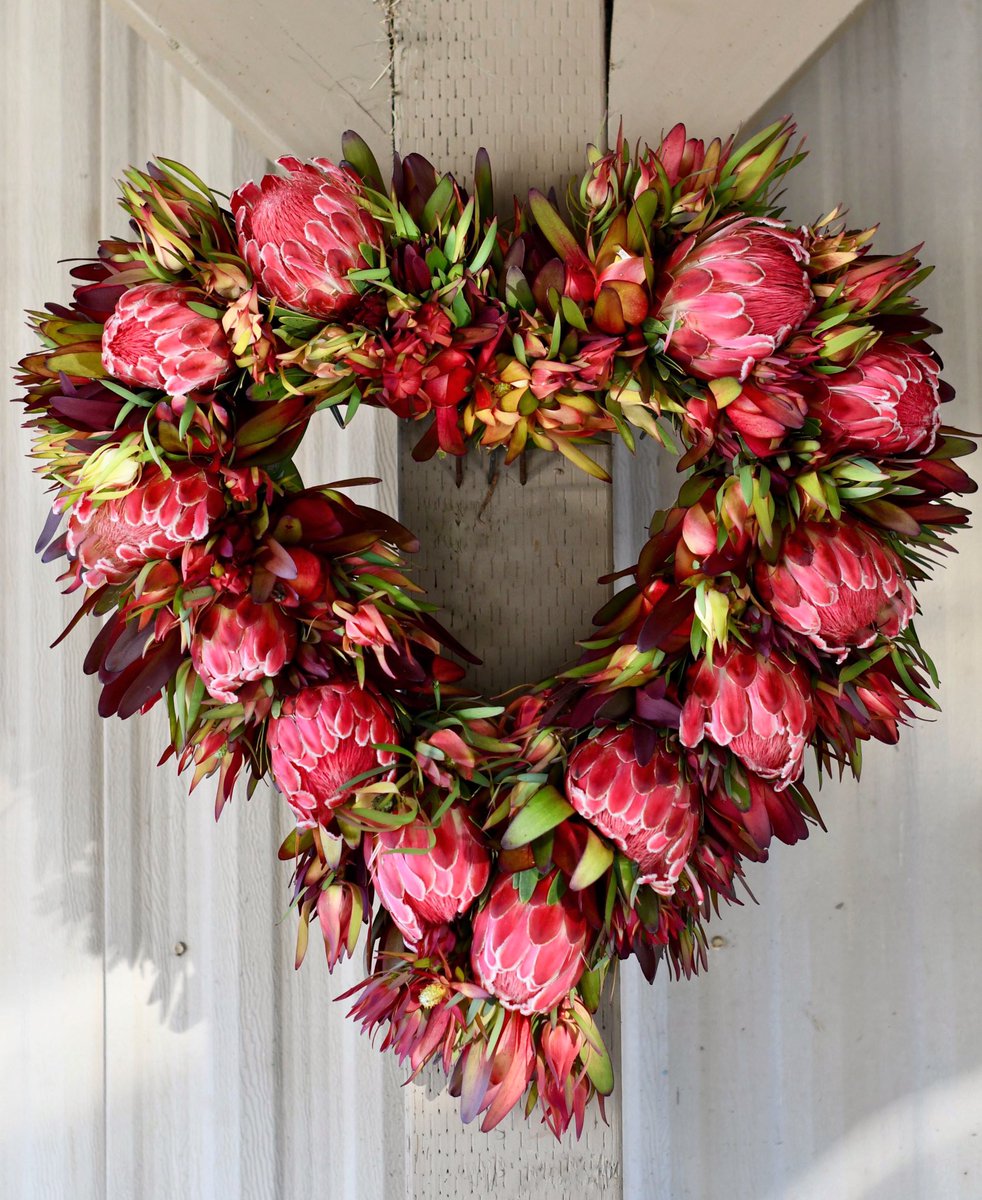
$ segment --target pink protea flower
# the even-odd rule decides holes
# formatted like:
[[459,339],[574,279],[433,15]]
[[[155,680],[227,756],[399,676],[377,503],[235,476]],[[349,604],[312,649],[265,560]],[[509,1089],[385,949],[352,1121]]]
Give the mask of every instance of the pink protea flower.
[[894,639],[906,628],[915,612],[915,602],[897,555],[870,532],[855,524],[808,521],[798,524],[783,540],[778,560],[773,564],[760,560],[756,570],[757,592],[779,621],[842,662],[852,647],[867,648],[880,635]]
[[379,834],[366,847],[366,855],[379,899],[392,917],[408,946],[417,947],[428,931],[444,926],[467,910],[484,889],[490,872],[490,855],[468,815],[459,805],[447,811],[433,833],[435,840],[431,846],[430,826],[422,820]]
[[134,574],[149,560],[170,558],[182,550],[187,543],[203,540],[213,522],[225,512],[225,498],[216,480],[204,470],[187,470],[166,476],[156,468],[144,469],[140,482],[123,497],[106,501],[96,507],[86,496],[75,507],[68,522],[66,545],[69,557],[74,559],[77,578],[89,588],[120,583]]
[[104,328],[102,338],[102,363],[109,375],[126,383],[162,390],[173,396],[181,396],[193,390],[211,388],[229,376],[234,368],[232,352],[220,320],[197,312],[188,305],[205,299],[203,294],[191,288],[162,283],[149,283],[128,290],[122,294]]
[[767,656],[734,645],[693,665],[688,676],[688,694],[681,713],[680,740],[685,747],[696,747],[705,737],[736,754],[750,770],[767,779],[777,780],[779,789],[786,786],[802,774],[804,751],[814,731],[816,720],[808,677],[799,665],[777,652]]
[[813,409],[821,422],[827,442],[832,448],[866,450],[882,455],[902,454],[912,452],[929,453],[934,446],[940,421],[939,364],[933,356],[923,349],[883,337],[852,365],[838,374],[824,378],[816,384],[818,396]]
[[293,657],[297,646],[297,623],[273,603],[256,604],[248,595],[233,602],[219,601],[208,607],[195,621],[190,646],[192,663],[210,696],[225,703],[234,702],[237,691],[245,683],[278,675]]
[[736,376],[744,380],[756,361],[769,357],[813,309],[815,303],[806,270],[809,255],[800,236],[776,221],[747,217],[713,226],[707,236],[685,240],[670,257],[657,291],[660,318],[671,326],[666,352],[692,374],[707,379]]
[[700,813],[698,787],[683,776],[677,755],[660,742],[646,763],[639,762],[633,727],[620,730],[610,729],[581,743],[569,758],[566,774],[566,794],[574,809],[620,848],[640,869],[640,881],[664,896],[672,894],[698,836]]
[[526,1015],[536,1012],[548,1012],[563,1000],[578,981],[584,969],[588,935],[587,924],[578,906],[568,895],[553,903],[547,900],[552,878],[540,880],[527,903],[523,903],[510,876],[502,876],[494,885],[488,902],[475,917],[471,957],[472,967],[480,984],[496,996],[503,1006]]
[[288,172],[286,176],[265,175],[258,184],[250,180],[231,195],[230,202],[235,219],[240,251],[263,291],[283,304],[313,316],[327,319],[342,314],[356,300],[357,292],[347,273],[367,265],[359,247],[362,243],[380,247],[384,236],[378,223],[359,203],[359,186],[355,175],[321,157],[306,163],[289,156],[277,161]]
[[391,750],[378,750],[378,744],[396,744],[400,738],[387,705],[373,693],[347,681],[303,689],[283,702],[280,714],[269,721],[267,739],[274,780],[304,828],[330,822],[332,812],[353,794],[348,781],[378,766],[394,764],[396,756]]

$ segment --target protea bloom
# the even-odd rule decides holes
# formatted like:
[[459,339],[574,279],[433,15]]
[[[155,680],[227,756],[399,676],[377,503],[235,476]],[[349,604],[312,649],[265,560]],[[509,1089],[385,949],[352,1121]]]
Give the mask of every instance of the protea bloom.
[[680,740],[686,747],[696,747],[705,737],[723,747],[729,747],[750,770],[785,787],[802,774],[804,751],[814,731],[816,719],[808,679],[800,665],[776,652],[768,656],[733,645],[710,658],[703,658],[690,669],[680,723]]
[[883,337],[851,366],[836,375],[826,377],[817,383],[818,398],[814,406],[829,445],[838,449],[868,450],[882,456],[915,452],[928,453],[933,448],[940,420],[939,364],[933,356],[923,349]]
[[537,884],[528,902],[522,902],[511,876],[501,876],[493,887],[488,902],[475,917],[471,957],[472,968],[481,985],[494,994],[504,1007],[526,1014],[550,1011],[566,997],[582,975],[589,928],[576,902],[567,895],[551,904],[548,899],[552,878],[546,877]]
[[671,895],[698,836],[700,818],[699,789],[683,775],[678,756],[661,741],[647,762],[640,762],[633,726],[622,730],[608,729],[597,737],[584,740],[569,758],[566,775],[566,794],[574,809],[620,848],[640,869],[640,880],[662,895]]
[[811,311],[815,303],[805,268],[809,257],[801,237],[775,221],[747,217],[719,224],[701,239],[691,238],[682,243],[668,261],[657,291],[660,318],[671,326],[666,352],[692,374],[707,379],[735,376],[746,379],[755,362],[770,356]]
[[866,648],[880,635],[894,639],[906,628],[915,611],[915,602],[896,554],[859,525],[831,522],[806,521],[799,524],[784,538],[777,563],[759,562],[755,573],[758,593],[779,621],[842,662],[851,647]]
[[74,508],[68,523],[66,546],[69,556],[75,560],[77,578],[91,588],[123,582],[149,560],[169,558],[182,550],[186,543],[203,539],[216,519],[225,512],[225,499],[217,481],[204,470],[187,470],[164,476],[156,467],[144,470],[140,482],[123,497],[108,500],[97,506],[84,497]]
[[410,824],[378,834],[366,852],[373,880],[380,900],[392,917],[408,946],[417,947],[428,930],[443,926],[467,910],[484,889],[490,872],[490,856],[467,813],[458,805],[447,811],[435,830],[419,818]]
[[102,363],[109,375],[130,384],[162,390],[173,396],[180,396],[197,389],[213,388],[235,369],[231,349],[220,320],[195,311],[189,304],[204,301],[204,294],[190,288],[162,283],[149,283],[130,289],[122,294],[104,328],[102,338]]
[[350,682],[339,682],[304,689],[284,701],[279,715],[269,720],[267,736],[273,778],[304,828],[330,822],[332,811],[353,795],[350,780],[378,766],[394,764],[396,755],[390,750],[377,749],[380,744],[392,745],[400,739],[388,706],[373,693]]
[[292,157],[279,158],[278,164],[288,172],[286,176],[266,175],[260,183],[248,182],[234,192],[229,200],[234,214],[240,252],[253,273],[262,291],[285,305],[317,317],[328,319],[349,309],[357,294],[347,272],[367,266],[359,245],[381,246],[383,236],[380,225],[359,203],[359,185],[354,175],[322,157],[306,163]]
[[237,690],[245,683],[277,675],[292,658],[297,646],[297,623],[273,603],[256,604],[248,595],[234,601],[218,601],[207,608],[195,621],[190,647],[192,663],[210,696],[226,703],[234,702]]

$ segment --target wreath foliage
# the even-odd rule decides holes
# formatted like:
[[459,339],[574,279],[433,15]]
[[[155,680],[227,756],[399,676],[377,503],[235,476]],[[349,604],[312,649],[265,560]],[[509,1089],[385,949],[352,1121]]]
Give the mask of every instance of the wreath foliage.
[[[281,159],[282,174],[242,185],[227,203],[183,165],[163,158],[121,181],[131,231],[73,269],[73,299],[30,314],[41,347],[20,363],[34,456],[55,497],[39,547],[45,560],[66,556],[65,584],[102,623],[84,664],[100,681],[99,714],[128,717],[164,702],[174,755],[192,784],[217,776],[219,813],[243,774],[250,792],[268,775],[298,819],[279,856],[292,865],[300,965],[312,924],[320,929],[331,968],[364,940],[368,975],[350,994],[353,1016],[415,1071],[438,1061],[466,1120],[490,1129],[521,1101],[559,1136],[614,1085],[595,1015],[617,959],[634,955],[650,979],[659,963],[685,977],[706,966],[705,924],[721,900],[735,903],[744,860],[765,861],[773,838],[794,844],[821,818],[801,776],[809,747],[822,775],[859,768],[865,740],[893,741],[938,680],[914,630],[915,592],[968,514],[948,498],[975,488],[956,460],[975,448],[970,436],[940,424],[940,404],[951,397],[926,338],[935,331],[912,294],[926,274],[914,254],[875,255],[872,229],[850,230],[837,210],[807,226],[789,224],[773,196],[801,156],[784,121],[741,144],[697,141],[678,125],[656,146],[589,148],[587,168],[561,202],[536,190],[499,220],[484,150],[470,190],[414,153],[397,160],[389,188],[364,141],[346,134],[342,161]],[[449,635],[404,568],[413,534],[348,494],[361,480],[306,487],[292,460],[312,417],[323,409],[344,429],[365,403],[419,424],[416,458],[502,448],[506,462],[548,451],[605,480],[589,448],[614,435],[633,450],[645,439],[677,452],[683,480],[675,506],[652,517],[649,539],[565,669],[494,701],[473,696],[464,671],[473,658]]]

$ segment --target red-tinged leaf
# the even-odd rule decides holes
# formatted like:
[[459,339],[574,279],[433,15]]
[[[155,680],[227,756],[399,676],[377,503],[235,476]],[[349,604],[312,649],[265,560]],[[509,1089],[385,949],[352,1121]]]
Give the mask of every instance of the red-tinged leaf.
[[485,148],[481,147],[476,153],[474,174],[475,182],[475,193],[477,198],[480,215],[484,219],[490,218],[494,211],[493,181],[489,154]]
[[917,537],[920,532],[920,525],[906,510],[885,500],[872,500],[853,506],[876,523],[886,528],[910,537]]
[[610,846],[599,838],[593,831],[588,830],[586,845],[570,881],[570,890],[580,891],[588,887],[604,875],[613,862],[614,854]]
[[104,596],[108,585],[104,585],[89,595],[71,619],[68,624],[51,645],[51,650],[59,645],[82,619],[86,615],[94,610]]
[[295,958],[295,970],[299,969],[305,957],[309,940],[309,927],[308,916],[310,907],[308,902],[301,906],[297,935],[297,940]]
[[[184,659],[179,633],[175,631],[166,641],[155,648],[119,677],[128,684],[120,695],[115,710],[121,719],[126,719],[139,711],[159,694]],[[106,715],[103,711],[102,697],[100,698],[99,715]],[[104,697],[112,685],[103,690]]]
[[693,589],[670,588],[655,604],[641,629],[638,639],[638,648],[642,653],[656,649],[664,649],[669,645],[673,637],[678,635],[679,628],[692,616],[694,593]]
[[565,224],[559,214],[544,194],[533,188],[529,193],[529,207],[536,222],[550,244],[567,266],[571,264],[583,264],[592,272],[592,267],[574,235]]
[[302,830],[295,828],[287,836],[279,848],[277,855],[282,862],[297,858],[302,852],[310,848],[313,844],[313,830]]
[[106,656],[115,642],[121,635],[125,627],[118,614],[114,613],[107,620],[96,635],[91,644],[83,661],[83,672],[87,675],[93,675],[100,671]]
[[625,318],[618,293],[612,286],[605,286],[601,289],[594,308],[594,320],[597,326],[605,332],[613,335],[622,334],[626,328]]
[[235,441],[238,449],[249,449],[264,445],[277,438],[300,417],[309,406],[309,402],[305,398],[298,396],[288,396],[282,400],[265,406],[260,412],[242,424],[237,431]]
[[35,544],[35,553],[40,554],[50,543],[59,527],[63,514],[59,509],[53,507],[49,512],[41,532]]
[[267,571],[281,579],[291,580],[296,579],[298,574],[296,565],[289,553],[278,541],[271,537],[265,543],[266,552],[263,565]]
[[493,1063],[493,1056],[485,1052],[485,1046],[479,1042],[472,1042],[465,1050],[465,1058],[461,1075],[461,1087],[460,1094],[461,1104],[460,1113],[462,1122],[467,1125],[478,1115],[484,1104]]
[[584,1044],[580,1051],[580,1058],[584,1065],[588,1076],[600,1095],[609,1095],[613,1091],[614,1079],[612,1063],[596,1023],[582,1005],[574,1004],[572,1008],[573,1016],[585,1036]]
[[386,189],[382,174],[374,154],[364,139],[354,131],[349,130],[342,134],[341,141],[343,160],[352,167],[364,183],[374,190],[384,194]]

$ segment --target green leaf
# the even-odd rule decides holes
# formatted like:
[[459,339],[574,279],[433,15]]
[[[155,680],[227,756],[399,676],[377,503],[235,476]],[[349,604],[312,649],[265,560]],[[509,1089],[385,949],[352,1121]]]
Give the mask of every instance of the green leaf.
[[190,397],[186,397],[185,402],[185,406],[180,418],[178,430],[178,435],[181,440],[185,439],[196,412],[197,408],[196,402]]
[[188,301],[185,306],[200,315],[215,320],[220,319],[223,315],[220,310],[212,306],[196,301]]
[[548,785],[534,793],[518,812],[509,825],[501,841],[502,848],[508,850],[520,848],[557,826],[575,812],[572,807],[555,787]]
[[357,133],[349,130],[344,133],[341,140],[343,159],[354,169],[364,182],[377,191],[384,192],[385,186],[381,171],[370,147]]
[[538,871],[531,869],[516,873],[513,877],[513,882],[518,892],[521,902],[527,904],[531,898],[539,881]]
[[573,892],[582,890],[594,883],[609,869],[613,861],[614,855],[611,847],[590,830],[585,849],[570,880],[570,888]]
[[529,207],[536,222],[549,243],[564,261],[570,258],[580,258],[585,257],[574,235],[565,224],[547,197],[536,189],[532,189],[529,194]]
[[602,973],[598,968],[585,971],[581,977],[577,986],[584,1003],[591,1012],[596,1012],[599,1005],[602,979]]
[[469,271],[476,273],[482,269],[490,257],[495,245],[497,232],[497,223],[495,219],[490,225],[477,251],[469,264]]
[[73,353],[67,352],[59,353],[48,357],[47,364],[51,370],[80,378],[99,379],[105,375],[105,370],[102,363],[100,350]]
[[613,1091],[614,1079],[612,1063],[597,1026],[586,1010],[575,1003],[572,1008],[573,1018],[587,1037],[579,1055],[587,1074],[594,1086],[601,1095],[608,1095]]
[[422,214],[421,223],[424,230],[428,232],[434,232],[444,216],[454,197],[454,180],[448,175],[444,175],[439,181],[427,201]]

